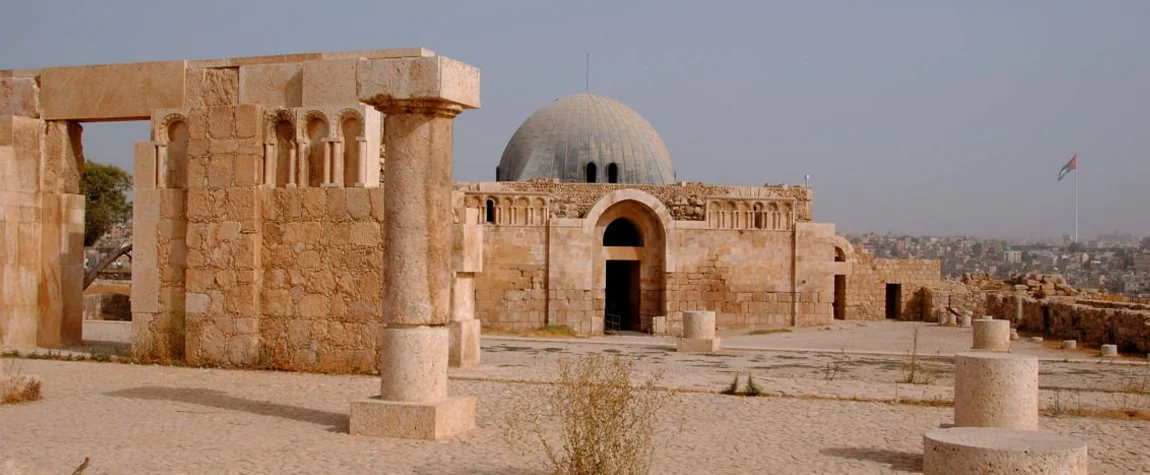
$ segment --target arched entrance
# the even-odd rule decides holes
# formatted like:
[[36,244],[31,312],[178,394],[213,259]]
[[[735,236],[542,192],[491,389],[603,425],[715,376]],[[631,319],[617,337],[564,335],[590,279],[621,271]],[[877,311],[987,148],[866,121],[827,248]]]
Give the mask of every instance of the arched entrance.
[[652,196],[637,190],[620,190],[606,196],[588,212],[588,223],[594,223],[595,251],[599,257],[594,264],[597,295],[595,308],[601,316],[603,332],[646,332],[650,327],[653,316],[666,315],[664,295],[666,278],[666,224],[670,219],[661,203]]
[[642,327],[641,316],[641,274],[639,257],[642,246],[642,235],[634,223],[624,217],[620,217],[609,223],[603,234],[602,243],[605,249],[618,248],[626,252],[610,252],[606,253],[605,274],[605,300],[604,327],[605,331],[640,331]]
[[[846,301],[846,274],[835,274],[833,285],[833,319],[845,319]],[[835,262],[846,262],[846,257],[845,250],[836,246],[835,251]]]

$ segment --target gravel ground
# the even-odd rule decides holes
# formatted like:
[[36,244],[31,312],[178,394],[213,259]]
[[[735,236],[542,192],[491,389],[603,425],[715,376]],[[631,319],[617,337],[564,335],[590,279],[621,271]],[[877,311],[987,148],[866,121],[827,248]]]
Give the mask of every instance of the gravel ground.
[[[353,437],[347,434],[348,401],[377,394],[378,378],[367,377],[34,360],[16,360],[14,370],[44,378],[44,399],[38,402],[0,406],[0,474],[68,474],[87,456],[92,462],[85,474],[168,473],[387,473],[466,474],[546,473],[541,458],[517,455],[503,440],[498,427],[513,404],[532,385],[470,379],[503,378],[501,371],[513,370],[517,375],[545,375],[554,364],[539,355],[560,351],[499,350],[488,344],[483,369],[455,373],[451,393],[476,396],[479,400],[478,429],[455,439],[436,443]],[[952,409],[890,404],[774,397],[749,398],[685,392],[663,426],[683,428],[681,434],[661,447],[652,472],[661,474],[812,473],[921,473],[921,434],[952,420]],[[1150,473],[1150,423],[1087,418],[1043,418],[1044,429],[1077,436],[1090,444],[1092,473]],[[670,362],[677,378],[692,379],[715,371],[706,365],[712,357],[699,357],[702,367]],[[546,343],[567,353],[582,353],[581,343]],[[663,354],[664,361],[680,358]]]

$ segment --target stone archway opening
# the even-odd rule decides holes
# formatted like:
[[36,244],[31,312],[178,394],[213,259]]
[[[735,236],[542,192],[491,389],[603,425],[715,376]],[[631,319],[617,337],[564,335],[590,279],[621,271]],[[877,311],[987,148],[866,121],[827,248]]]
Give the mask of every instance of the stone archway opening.
[[[845,274],[835,274],[833,284],[833,301],[832,305],[833,311],[833,318],[839,320],[845,319],[846,300],[847,290],[847,282]],[[846,262],[846,258],[845,251],[840,247],[835,246],[835,262]]]
[[655,316],[666,315],[665,303],[666,263],[666,234],[664,222],[658,213],[644,201],[633,199],[621,199],[608,206],[594,218],[597,258],[594,264],[596,297],[594,307],[602,326],[592,324],[592,328],[599,327],[605,332],[648,332]]
[[604,231],[602,245],[606,248],[617,248],[622,252],[610,252],[605,263],[605,296],[604,327],[607,332],[630,331],[640,331],[642,326],[641,313],[641,273],[639,256],[643,241],[641,233],[634,223],[623,216],[612,221]]

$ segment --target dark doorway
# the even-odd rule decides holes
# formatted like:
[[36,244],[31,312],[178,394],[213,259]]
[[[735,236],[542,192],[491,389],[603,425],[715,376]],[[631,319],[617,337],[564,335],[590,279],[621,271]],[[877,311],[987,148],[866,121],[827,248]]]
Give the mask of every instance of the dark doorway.
[[846,275],[834,275],[834,290],[833,311],[834,319],[845,319],[846,293]]
[[639,312],[640,308],[640,272],[639,261],[610,260],[606,262],[605,321],[605,331],[640,331],[641,324]]
[[901,315],[901,307],[902,303],[901,294],[901,284],[896,284],[888,283],[886,286],[886,319],[899,319]]

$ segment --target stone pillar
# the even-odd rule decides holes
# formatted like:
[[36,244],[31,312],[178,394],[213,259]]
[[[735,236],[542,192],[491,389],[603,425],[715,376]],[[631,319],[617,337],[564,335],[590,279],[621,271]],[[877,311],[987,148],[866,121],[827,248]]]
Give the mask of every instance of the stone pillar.
[[275,187],[275,163],[276,151],[274,142],[269,142],[265,144],[264,151],[264,160],[263,164],[264,180],[264,185],[270,187]]
[[1022,295],[1015,295],[1015,311],[1014,324],[1021,324],[1023,317],[1023,299]]
[[453,267],[455,273],[451,298],[451,312],[449,358],[449,367],[472,368],[480,365],[480,322],[474,316],[474,286],[475,274],[482,271],[483,253],[483,233],[484,229],[479,220],[479,209],[463,208],[463,222],[454,226],[452,257]]
[[[381,382],[380,397],[352,402],[349,427],[351,434],[436,440],[472,430],[475,425],[475,399],[471,397],[447,397],[447,376],[452,275],[451,269],[452,225],[451,195],[453,118],[461,111],[461,106],[434,100],[384,100],[380,108],[385,114],[384,139],[390,154],[384,193],[386,242],[384,256],[383,322],[386,326],[383,337],[380,368]],[[337,183],[342,182],[342,165],[335,169]]]
[[332,140],[325,140],[323,143],[324,148],[323,153],[323,186],[330,186],[332,183],[331,177],[332,157],[331,149],[332,147]]
[[677,347],[679,352],[702,353],[713,353],[720,350],[720,341],[715,332],[715,311],[683,311],[683,338],[679,339]]
[[300,187],[305,187],[309,186],[310,170],[309,162],[310,152],[310,144],[305,142],[298,145],[299,151],[296,157],[300,158],[298,165],[299,177],[297,182]]
[[1037,474],[1084,475],[1088,473],[1088,448],[1086,443],[1074,437],[1047,432],[1014,430],[997,428],[978,428],[963,427],[931,430],[923,436],[924,449],[923,468],[924,475],[981,474]]
[[332,183],[340,187],[344,186],[344,153],[343,151],[344,143],[338,140],[333,142],[333,165],[332,169],[333,177]]
[[972,349],[979,350],[1005,352],[1010,350],[1010,322],[1006,320],[980,319],[973,321],[973,344]]
[[156,188],[168,188],[168,183],[169,167],[167,155],[167,147],[163,144],[155,144],[156,151],[157,171],[155,184]]
[[358,154],[357,173],[358,181],[353,185],[356,187],[364,187],[367,180],[366,175],[367,177],[366,167],[367,161],[366,157],[367,153],[367,142],[364,136],[359,136],[357,139]]
[[296,148],[292,147],[289,151],[289,165],[288,182],[286,186],[289,188],[293,188],[297,186],[297,164],[298,156]]
[[972,313],[968,312],[962,315],[961,321],[959,326],[963,328],[967,328],[971,327],[972,323]]
[[1111,344],[1101,345],[1101,350],[1100,357],[1118,357],[1118,352],[1117,345]]
[[960,353],[955,356],[955,425],[961,427],[994,427],[1027,430],[1037,430],[1039,401],[1038,382],[1038,358],[1002,353]]

